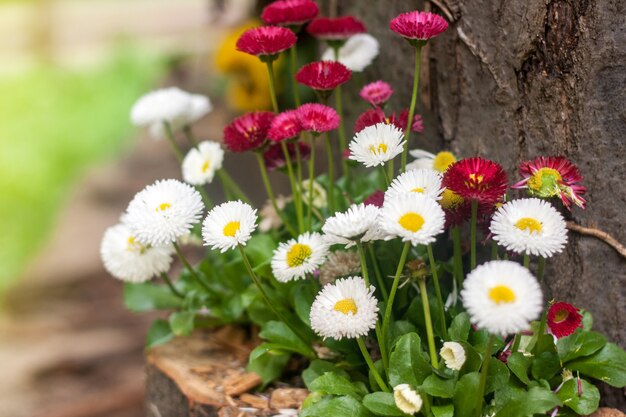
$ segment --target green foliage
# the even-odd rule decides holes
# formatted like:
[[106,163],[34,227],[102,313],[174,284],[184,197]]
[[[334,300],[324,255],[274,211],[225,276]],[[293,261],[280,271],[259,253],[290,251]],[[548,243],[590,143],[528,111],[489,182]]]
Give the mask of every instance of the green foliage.
[[432,373],[431,367],[422,354],[420,337],[415,333],[408,333],[400,338],[390,356],[389,380],[392,386],[403,384],[408,384],[415,387],[421,385],[428,375]]
[[124,283],[124,290],[123,294],[125,306],[130,310],[134,312],[141,312],[155,310],[169,310],[179,308],[182,302],[181,298],[174,296],[168,287],[155,284],[151,282],[137,284],[129,283]]
[[600,398],[599,390],[593,385],[583,379],[580,379],[580,390],[579,388],[577,379],[570,379],[564,383],[556,395],[564,405],[580,415],[588,415],[597,410]]
[[393,394],[382,392],[376,392],[366,395],[363,399],[363,405],[370,411],[376,415],[380,416],[399,417],[407,415],[400,410],[399,410],[395,404]]
[[161,319],[156,319],[152,324],[148,331],[146,341],[146,347],[151,348],[159,345],[165,343],[173,338],[174,334],[170,326],[169,322]]
[[358,400],[349,396],[344,396],[340,397],[326,397],[303,409],[299,414],[300,417],[327,417],[331,416],[336,417],[371,417],[373,414]]
[[360,399],[368,392],[362,383],[358,382],[354,383],[350,381],[350,379],[345,376],[332,372],[326,372],[317,378],[309,385],[309,389],[326,395],[345,396],[351,396]]
[[626,352],[614,343],[607,343],[602,349],[590,356],[577,359],[566,364],[566,367],[574,371],[578,371],[582,374],[599,380],[605,382],[613,387],[622,388],[626,386]]

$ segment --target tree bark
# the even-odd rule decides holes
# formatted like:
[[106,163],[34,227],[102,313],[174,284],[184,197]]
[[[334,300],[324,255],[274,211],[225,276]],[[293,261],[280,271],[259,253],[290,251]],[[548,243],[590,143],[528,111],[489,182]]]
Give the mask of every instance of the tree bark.
[[[367,1],[340,1],[340,14],[353,14],[364,20],[368,29],[381,43],[381,53],[374,66],[366,74],[368,81],[381,78],[392,83],[396,91],[392,104],[395,109],[409,106],[414,52],[405,41],[389,30],[389,20],[401,12],[417,9],[433,11],[447,17],[451,27],[442,35],[431,41],[423,53],[419,110],[425,117],[426,131],[410,146],[434,150],[445,148],[465,157],[478,155],[497,160],[508,170],[510,182],[518,177],[516,167],[520,161],[543,155],[564,155],[577,164],[585,177],[584,183],[588,188],[588,206],[587,210],[574,209],[569,219],[581,225],[600,228],[622,243],[626,242],[626,96],[624,88],[626,84],[626,2],[619,0],[436,0],[430,2],[409,2],[405,0]],[[614,249],[596,238],[570,232],[567,251],[549,260],[545,283],[546,298],[568,301],[593,313],[594,327],[622,347],[626,346],[626,262]],[[607,390],[603,401],[623,409],[626,405],[623,393]],[[329,14],[327,0],[322,6],[323,14]]]

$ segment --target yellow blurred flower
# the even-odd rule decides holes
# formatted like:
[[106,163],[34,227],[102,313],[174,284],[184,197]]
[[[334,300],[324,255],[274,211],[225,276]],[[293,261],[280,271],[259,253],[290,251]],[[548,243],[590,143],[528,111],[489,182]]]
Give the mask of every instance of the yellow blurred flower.
[[[269,84],[266,66],[259,58],[236,50],[236,41],[244,31],[250,28],[259,26],[261,23],[257,21],[249,21],[231,31],[218,48],[215,57],[215,68],[228,77],[228,85],[226,91],[226,97],[230,106],[239,111],[265,110],[271,108]],[[283,56],[274,62],[275,70],[279,74],[284,61]]]

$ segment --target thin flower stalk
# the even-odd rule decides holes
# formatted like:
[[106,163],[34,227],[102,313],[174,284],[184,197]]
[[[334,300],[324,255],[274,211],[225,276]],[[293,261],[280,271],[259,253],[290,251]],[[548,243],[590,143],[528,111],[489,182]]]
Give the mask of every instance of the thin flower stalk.
[[427,338],[429,349],[431,364],[434,368],[438,368],[437,350],[435,345],[433,328],[431,315],[430,312],[430,306],[428,298],[426,283],[425,278],[420,277],[418,281],[419,283],[420,293],[423,306],[424,317],[426,326]]
[[523,266],[527,268],[529,268],[530,264],[530,256],[528,254],[524,254],[523,257]]
[[310,230],[312,226],[313,202],[314,185],[315,169],[315,139],[316,139],[315,135],[311,134],[310,138],[311,152],[308,165],[309,185],[308,199],[307,206],[307,221],[308,229]]
[[[347,142],[345,132],[342,91],[342,87],[340,84],[335,90],[335,108],[338,114],[340,119],[340,123],[338,131],[340,156],[342,155],[347,148]],[[349,166],[346,160],[343,158],[341,159],[342,165],[342,172],[345,177],[349,177]],[[335,61],[339,61],[339,47],[333,47]]]
[[382,276],[372,245],[367,245],[367,249],[372,263],[377,281],[379,290],[380,290],[383,296],[384,301],[387,302],[389,297],[388,291]]
[[453,262],[454,274],[456,278],[459,290],[463,289],[463,283],[464,277],[462,261],[462,255],[461,234],[460,227],[456,226],[452,228],[453,250]]
[[221,169],[216,172],[225,192],[226,193],[230,192],[235,198],[240,200],[250,205],[250,199],[246,194],[237,184],[228,173],[225,169]]
[[185,298],[184,294],[177,290],[166,272],[161,272],[161,277],[168,287],[172,293],[172,294],[181,299]]
[[417,46],[415,49],[415,59],[414,72],[412,96],[409,111],[407,122],[407,126],[405,130],[405,137],[406,143],[402,154],[401,161],[401,171],[404,172],[406,167],[408,152],[411,129],[415,112],[418,90],[420,70],[421,56],[421,46]]
[[180,247],[177,242],[172,242],[177,255],[182,264],[187,268],[189,272],[197,283],[205,290],[209,293],[211,291],[207,284],[202,280],[195,270],[188,261],[184,255]]
[[470,269],[473,270],[476,266],[476,231],[477,223],[478,205],[478,201],[472,199],[471,206],[471,210],[470,233]]
[[279,208],[277,204],[275,196],[268,176],[265,162],[262,153],[258,152],[255,152],[263,182],[266,189],[267,194],[274,209],[284,225],[293,237],[297,236],[297,232],[286,219],[283,213]]
[[329,134],[330,133],[326,132],[325,137],[325,141],[327,153],[328,163],[328,202],[329,210],[331,215],[335,212],[334,198],[334,187],[335,183],[334,174],[334,157],[331,143]]
[[480,373],[479,388],[478,393],[478,404],[476,410],[475,417],[482,417],[483,403],[483,399],[485,391],[488,373],[489,366],[493,345],[495,341],[495,335],[490,334],[484,354],[481,368]]
[[437,266],[433,254],[432,245],[429,244],[427,247],[427,251],[430,264],[431,273],[433,278],[433,282],[435,289],[437,300],[439,314],[440,318],[441,332],[444,339],[447,339],[447,327],[446,323],[445,316],[444,304],[440,287],[438,274],[437,270]]
[[370,283],[369,282],[369,277],[366,258],[365,253],[362,242],[358,241],[356,245],[358,250],[361,267],[363,278],[367,286],[369,287]]
[[[300,202],[301,197],[298,185],[294,172],[290,154],[285,141],[280,142],[281,146],[285,159],[285,163],[287,167],[288,175],[292,192],[294,199],[294,203],[295,207],[299,233],[304,233],[304,223],[303,219],[302,206]],[[297,144],[295,148],[299,148]]]
[[386,392],[390,392],[389,387],[385,383],[380,374],[377,370],[369,353],[361,337],[360,336],[357,340],[358,345],[365,360],[374,378],[382,391]]
[[301,103],[299,88],[299,86],[295,78],[295,74],[297,73],[297,41],[290,49],[289,53],[290,57],[290,73],[291,71],[290,77],[291,79],[294,98],[294,102],[297,108]]

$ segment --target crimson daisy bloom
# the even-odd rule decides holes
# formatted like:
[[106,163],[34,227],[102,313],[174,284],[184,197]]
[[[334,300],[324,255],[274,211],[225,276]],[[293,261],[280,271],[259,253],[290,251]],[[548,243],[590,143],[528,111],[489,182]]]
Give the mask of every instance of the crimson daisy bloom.
[[351,75],[351,71],[344,65],[337,61],[316,61],[303,66],[295,75],[296,80],[301,84],[305,85],[317,91],[325,91],[329,92],[350,79]]
[[313,132],[317,134],[330,131],[338,128],[340,120],[339,116],[333,108],[317,103],[308,103],[300,106],[297,110],[301,125],[304,130]]
[[570,161],[564,157],[539,157],[531,161],[525,161],[520,164],[519,170],[524,179],[510,187],[516,189],[528,189],[528,193],[532,196],[547,198],[558,196],[566,207],[571,210],[571,204],[573,203],[584,209],[587,201],[582,197],[586,192],[586,188],[580,184],[583,178],[578,168]]
[[446,188],[441,195],[441,198],[438,202],[444,210],[446,222],[445,223],[446,228],[457,226],[470,218],[471,210],[470,203],[458,194],[451,190]]
[[319,11],[318,5],[314,1],[308,0],[278,0],[266,6],[261,13],[261,17],[264,22],[270,25],[291,26],[299,26],[313,19],[318,15]]
[[[263,155],[267,169],[271,171],[282,168],[286,165],[286,161],[284,153],[282,149],[282,145],[278,143],[279,144],[272,144],[264,151]],[[298,146],[302,162],[308,160],[310,155],[310,146],[302,142],[298,142],[296,143],[286,143],[290,158],[293,162],[297,157],[296,150],[296,146]]]
[[341,17],[333,18],[322,17],[314,19],[307,27],[307,32],[311,35],[317,38],[332,42],[337,42],[342,43],[353,35],[366,32],[366,28],[363,22],[352,16],[345,16]]
[[578,328],[582,328],[582,316],[577,308],[570,304],[563,302],[557,302],[551,305],[547,313],[547,324],[552,334],[558,339],[572,334]]
[[278,26],[264,26],[248,29],[242,34],[237,41],[236,46],[237,50],[256,56],[264,60],[271,60],[276,58],[277,54],[290,48],[296,43],[297,39],[294,33],[290,30],[286,28]]
[[496,203],[501,201],[506,191],[507,183],[507,177],[506,173],[500,165],[492,161],[478,157],[474,157],[457,161],[448,167],[444,174],[443,182],[443,186],[457,194],[465,200],[475,201],[479,202],[481,206],[493,208]]
[[272,121],[268,134],[268,139],[274,142],[278,142],[296,137],[301,133],[303,129],[299,119],[298,112],[295,110],[288,110],[277,115]]
[[367,205],[373,205],[377,207],[382,208],[383,204],[384,204],[385,194],[384,192],[380,190],[376,190],[364,200],[364,204]]
[[360,93],[360,97],[367,102],[373,106],[378,107],[384,105],[390,98],[394,92],[391,85],[381,80],[377,80],[366,85],[361,89]]
[[[392,124],[402,131],[406,130],[408,115],[408,110],[403,110],[398,117],[395,113],[387,117],[381,108],[376,108],[367,110],[360,115],[355,122],[354,132],[357,133],[367,127],[380,123]],[[423,123],[421,115],[415,115],[413,119],[412,131],[419,132],[423,132]]]
[[399,15],[390,21],[390,29],[403,37],[413,45],[418,46],[423,44],[430,39],[444,32],[448,27],[448,23],[442,16],[429,12],[411,11]]
[[228,125],[224,129],[224,144],[231,152],[241,152],[258,149],[265,143],[271,123],[275,116],[273,112],[260,111],[247,113],[235,119]]

